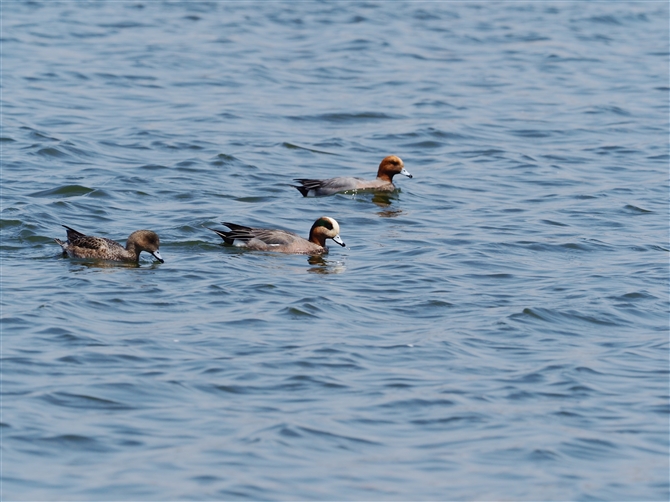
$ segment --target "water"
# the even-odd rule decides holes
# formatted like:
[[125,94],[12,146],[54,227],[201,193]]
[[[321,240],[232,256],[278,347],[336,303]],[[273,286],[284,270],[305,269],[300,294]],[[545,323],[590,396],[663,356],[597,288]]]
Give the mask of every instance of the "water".
[[[347,499],[351,500],[504,499],[537,500],[667,500],[669,496],[668,301],[668,5],[664,2],[455,3],[451,2],[327,3],[184,2],[2,2],[2,499],[11,500]],[[323,258],[252,253],[227,248],[206,228],[222,221],[285,228],[304,235],[321,214],[337,218],[347,249],[336,246]],[[145,227],[160,234],[165,265],[143,258],[140,267],[107,266],[61,258],[53,237],[65,238],[63,225],[123,241],[133,231]],[[398,192],[386,197],[363,194],[304,200],[290,185],[293,178],[345,175],[372,177],[381,158],[397,153],[415,179],[397,179]]]

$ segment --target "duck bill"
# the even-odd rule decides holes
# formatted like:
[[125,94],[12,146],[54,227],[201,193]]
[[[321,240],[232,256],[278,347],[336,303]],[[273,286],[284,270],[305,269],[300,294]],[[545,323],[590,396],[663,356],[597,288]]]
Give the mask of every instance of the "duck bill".
[[406,176],[411,179],[412,178],[413,178],[412,174],[411,174],[404,168],[400,171],[400,175],[401,174],[405,176]]
[[332,240],[342,247],[345,247],[345,244],[339,235],[336,235],[336,236],[332,238]]
[[150,253],[161,263],[164,263],[164,259],[162,259],[162,258],[159,251],[157,250]]

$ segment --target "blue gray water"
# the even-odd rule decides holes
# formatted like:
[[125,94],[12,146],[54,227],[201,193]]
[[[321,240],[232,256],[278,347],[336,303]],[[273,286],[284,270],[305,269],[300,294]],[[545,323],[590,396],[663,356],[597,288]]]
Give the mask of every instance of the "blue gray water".
[[[183,3],[139,0],[131,2],[2,2],[2,445],[2,500],[225,500],[242,499],[437,500],[668,500],[669,494],[668,311],[668,2],[231,2]],[[325,258],[246,252],[221,246],[221,239],[204,228],[225,221],[288,229],[306,235],[313,221],[324,214],[338,219],[346,249],[335,245]],[[160,234],[164,265],[143,257],[139,268],[63,259],[53,239],[66,237],[62,225],[123,241],[132,231],[146,227]],[[373,177],[381,158],[398,154],[414,177],[397,179],[398,192],[386,197],[361,193],[306,200],[290,185],[293,178],[345,175]]]

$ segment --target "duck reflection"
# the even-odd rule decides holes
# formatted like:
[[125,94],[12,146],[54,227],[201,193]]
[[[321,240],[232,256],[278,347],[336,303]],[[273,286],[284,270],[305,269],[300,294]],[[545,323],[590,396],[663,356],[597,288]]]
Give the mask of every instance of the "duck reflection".
[[387,210],[381,211],[377,213],[380,217],[387,218],[393,218],[398,216],[402,214],[404,210],[400,209],[394,209],[392,210]]
[[398,201],[398,194],[399,190],[393,191],[395,192],[363,191],[346,192],[346,194],[352,196],[349,198],[359,201],[365,202],[370,201],[380,208],[385,209],[377,213],[380,217],[390,218],[397,217],[404,212],[400,209],[389,209],[394,201]]
[[74,270],[93,269],[116,269],[129,268],[134,269],[138,268],[147,269],[159,269],[160,262],[156,261],[150,263],[146,262],[142,263],[103,261],[105,260],[74,260],[70,260],[74,266]]
[[391,205],[393,199],[397,200],[397,196],[393,197],[394,193],[388,193],[376,192],[372,194],[372,202],[380,207],[387,207]]
[[344,272],[346,269],[346,265],[341,261],[327,260],[321,255],[313,255],[308,257],[308,263],[312,267],[307,269],[307,272],[318,274],[338,274]]
[[403,213],[403,209],[390,209],[393,200],[398,200],[397,191],[392,193],[375,193],[372,198],[372,202],[381,208],[385,208],[385,209],[377,213],[380,217],[387,218],[393,218],[398,216]]

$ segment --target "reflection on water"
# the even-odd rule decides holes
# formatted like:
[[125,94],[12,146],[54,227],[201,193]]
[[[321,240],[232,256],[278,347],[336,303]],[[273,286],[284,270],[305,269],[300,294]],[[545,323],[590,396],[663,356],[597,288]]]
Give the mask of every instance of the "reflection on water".
[[[365,202],[369,201],[381,208],[389,208],[393,203],[397,203],[399,200],[399,188],[392,192],[384,192],[368,190],[359,190],[343,192],[343,194],[349,195],[350,199]],[[382,211],[378,213],[379,216],[388,218],[395,217],[402,214],[402,210],[398,208],[398,209]]]
[[100,260],[92,260],[72,258],[71,259],[73,266],[79,267],[79,270],[86,268],[137,268],[141,265],[139,263],[131,262],[119,262]]
[[372,201],[375,204],[380,207],[387,207],[391,205],[391,200],[398,200],[397,190],[394,192],[376,192],[373,194]]
[[158,267],[161,263],[157,261],[145,262],[140,261],[139,263],[133,262],[121,262],[105,260],[95,260],[87,259],[69,258],[65,255],[62,259],[68,259],[81,270],[83,268],[91,268],[95,269],[100,268],[137,268],[154,269]]
[[381,211],[380,210],[377,214],[381,217],[386,218],[393,218],[403,214],[403,210],[398,208],[399,209],[392,209]]
[[346,266],[343,261],[327,260],[321,255],[315,255],[308,258],[308,263],[313,267],[306,270],[310,273],[321,274],[338,274],[343,272],[346,270]]
[[365,201],[369,200],[380,207],[386,207],[391,205],[392,201],[399,201],[399,189],[394,190],[396,191],[390,192],[367,190],[354,190],[341,192],[341,194],[346,195],[352,200]]

